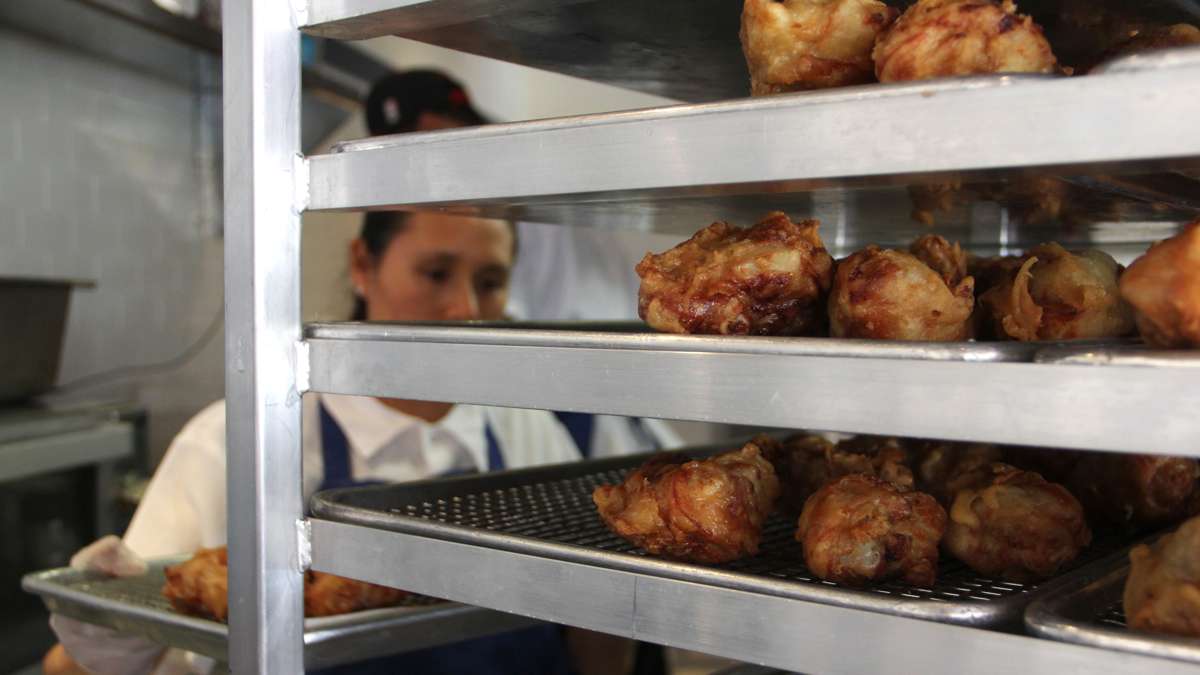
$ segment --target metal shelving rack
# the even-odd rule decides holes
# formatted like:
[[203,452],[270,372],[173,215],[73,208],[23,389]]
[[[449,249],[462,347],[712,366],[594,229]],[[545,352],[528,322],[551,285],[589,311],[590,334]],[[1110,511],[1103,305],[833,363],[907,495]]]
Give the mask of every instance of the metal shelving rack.
[[224,49],[228,444],[231,663],[235,673],[294,673],[303,671],[301,569],[313,568],[500,610],[804,672],[1195,672],[1181,662],[855,610],[318,519],[305,519],[301,493],[300,396],[306,392],[352,393],[621,414],[1115,450],[1200,455],[1200,431],[1190,416],[1200,405],[1196,358],[1156,358],[1097,364],[1084,357],[997,361],[964,349],[961,354],[911,353],[896,345],[583,332],[332,324],[302,327],[300,311],[300,215],[304,210],[471,204],[487,212],[571,223],[620,208],[663,215],[673,204],[729,205],[749,195],[882,189],[946,175],[986,176],[1036,165],[1084,175],[1128,169],[1193,170],[1200,155],[1200,56],[1194,51],[1132,62],[1101,75],[1066,79],[986,78],[850,89],[802,96],[721,102],[367,140],[344,145],[332,154],[303,158],[299,148],[300,31],[349,40],[385,34],[463,35],[461,28],[517,15],[528,25],[553,26],[558,14],[632,10],[636,3],[464,0],[250,0],[225,5]]

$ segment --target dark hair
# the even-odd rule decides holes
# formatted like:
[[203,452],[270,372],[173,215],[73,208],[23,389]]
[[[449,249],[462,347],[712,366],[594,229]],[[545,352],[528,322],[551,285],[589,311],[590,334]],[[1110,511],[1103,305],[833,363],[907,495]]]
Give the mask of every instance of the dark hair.
[[[401,211],[370,211],[365,213],[359,237],[364,243],[368,254],[376,259],[380,257],[394,238],[406,228],[413,213]],[[366,321],[366,303],[363,297],[356,294],[350,321]],[[517,255],[517,229],[512,221],[504,220],[513,237],[513,257]]]
[[457,120],[465,126],[473,126],[487,123],[486,119],[473,107],[462,84],[441,72],[430,70],[412,70],[388,75],[374,83],[364,106],[368,128],[372,136],[410,132],[415,130],[421,113],[426,111],[440,114]]

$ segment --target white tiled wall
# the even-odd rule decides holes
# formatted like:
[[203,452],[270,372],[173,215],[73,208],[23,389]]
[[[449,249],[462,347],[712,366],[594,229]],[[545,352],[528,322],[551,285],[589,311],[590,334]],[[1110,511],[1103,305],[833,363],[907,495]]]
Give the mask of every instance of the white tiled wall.
[[[129,69],[24,34],[0,30],[0,275],[84,278],[98,282],[95,290],[75,293],[69,320],[60,383],[112,368],[165,361],[187,348],[222,308],[222,241],[215,235],[220,206],[213,194],[214,138],[203,126],[198,90]],[[152,451],[160,453],[183,422],[204,404],[222,396],[222,340],[219,334],[188,366],[172,374],[133,379],[81,393],[125,395],[141,401],[150,411]],[[219,68],[208,56],[196,54],[196,69]]]

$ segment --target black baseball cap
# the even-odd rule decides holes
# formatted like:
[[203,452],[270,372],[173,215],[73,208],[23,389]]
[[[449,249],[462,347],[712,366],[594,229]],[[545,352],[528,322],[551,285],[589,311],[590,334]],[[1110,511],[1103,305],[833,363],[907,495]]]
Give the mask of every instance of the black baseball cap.
[[372,135],[394,134],[413,131],[421,113],[427,111],[457,119],[467,126],[481,125],[489,122],[472,105],[464,87],[460,83],[444,74],[433,70],[413,70],[385,76],[373,85],[366,101],[367,126]]

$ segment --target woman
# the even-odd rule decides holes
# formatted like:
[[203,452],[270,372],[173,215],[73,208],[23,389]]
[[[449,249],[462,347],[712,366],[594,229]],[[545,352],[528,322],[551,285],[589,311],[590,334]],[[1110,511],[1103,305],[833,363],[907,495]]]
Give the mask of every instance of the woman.
[[[407,481],[466,471],[482,471],[575,460],[580,456],[566,430],[547,412],[433,402],[326,395],[308,395],[304,401],[304,485],[306,497],[317,490],[365,481]],[[516,245],[512,226],[504,221],[431,213],[371,213],[366,217],[361,236],[351,244],[350,266],[360,318],[375,321],[502,320]],[[217,402],[193,418],[171,444],[125,536],[125,543],[143,558],[182,554],[226,543],[224,402]],[[567,672],[567,659],[559,627],[544,626],[442,649],[424,650],[370,668],[364,663],[346,672],[393,672],[398,665],[413,673],[469,672],[538,673]]]

